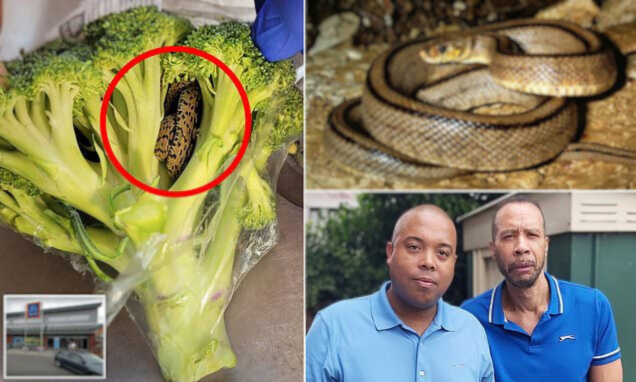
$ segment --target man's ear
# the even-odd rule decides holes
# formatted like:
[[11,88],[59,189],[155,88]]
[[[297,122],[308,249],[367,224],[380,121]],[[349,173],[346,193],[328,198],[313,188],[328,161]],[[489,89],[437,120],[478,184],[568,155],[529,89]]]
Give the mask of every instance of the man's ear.
[[493,240],[492,239],[489,243],[489,247],[491,254],[491,256],[494,260],[495,254],[495,244]]
[[390,265],[393,254],[393,246],[392,242],[388,241],[386,245],[387,263],[388,264]]
[[545,254],[547,257],[549,246],[549,237],[547,236],[545,236],[545,243],[546,247],[545,250]]

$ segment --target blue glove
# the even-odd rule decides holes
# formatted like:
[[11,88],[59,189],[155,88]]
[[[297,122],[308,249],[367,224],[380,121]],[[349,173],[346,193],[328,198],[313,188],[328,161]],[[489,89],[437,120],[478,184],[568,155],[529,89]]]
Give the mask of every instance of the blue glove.
[[252,28],[252,38],[267,60],[274,62],[289,58],[303,49],[304,26],[303,21],[303,0],[255,0],[257,16]]

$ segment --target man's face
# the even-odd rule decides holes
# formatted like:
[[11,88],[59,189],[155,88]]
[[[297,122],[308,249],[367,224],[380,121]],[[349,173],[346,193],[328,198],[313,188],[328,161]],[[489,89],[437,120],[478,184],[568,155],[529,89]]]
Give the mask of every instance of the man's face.
[[404,218],[392,242],[388,243],[386,248],[392,283],[391,287],[395,295],[408,304],[419,309],[427,309],[435,305],[440,297],[446,292],[453,278],[456,259],[455,249],[456,243],[456,232],[453,223],[445,216],[440,213],[428,211],[414,211]]
[[543,220],[539,209],[531,203],[510,203],[501,209],[495,218],[495,224],[496,228],[494,240],[490,244],[491,251],[500,271],[507,281],[518,288],[526,288],[531,287],[542,273],[547,255],[549,238],[545,236]]

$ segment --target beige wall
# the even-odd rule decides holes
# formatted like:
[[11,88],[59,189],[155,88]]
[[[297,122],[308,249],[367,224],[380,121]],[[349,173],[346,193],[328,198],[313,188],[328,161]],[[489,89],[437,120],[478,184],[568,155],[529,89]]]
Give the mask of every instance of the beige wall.
[[572,209],[571,224],[572,232],[636,232],[636,194],[632,193],[627,193],[618,192],[601,194],[591,193],[572,193]]
[[470,256],[472,256],[472,286],[473,296],[468,296],[471,297],[476,296],[492,288],[501,282],[503,278],[497,267],[496,263],[492,257],[488,248],[483,248],[479,249],[473,250]]

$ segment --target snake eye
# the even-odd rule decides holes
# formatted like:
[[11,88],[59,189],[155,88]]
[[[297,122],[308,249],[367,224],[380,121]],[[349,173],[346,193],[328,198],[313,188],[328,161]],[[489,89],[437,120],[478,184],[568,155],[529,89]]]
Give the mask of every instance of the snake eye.
[[447,46],[443,44],[442,44],[438,46],[438,51],[443,54],[447,49]]

